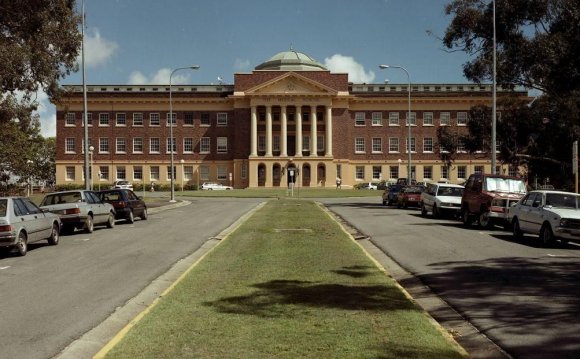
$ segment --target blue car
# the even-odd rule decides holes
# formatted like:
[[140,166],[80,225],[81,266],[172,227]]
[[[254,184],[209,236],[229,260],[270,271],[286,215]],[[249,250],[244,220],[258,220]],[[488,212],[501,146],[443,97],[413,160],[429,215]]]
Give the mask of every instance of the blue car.
[[396,203],[397,201],[397,196],[403,186],[401,185],[396,184],[389,186],[383,193],[382,197],[382,201],[383,205],[392,205]]

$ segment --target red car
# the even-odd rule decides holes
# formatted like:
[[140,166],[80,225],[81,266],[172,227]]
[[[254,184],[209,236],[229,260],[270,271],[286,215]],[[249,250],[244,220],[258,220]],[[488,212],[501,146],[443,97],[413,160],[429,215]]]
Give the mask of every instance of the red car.
[[425,191],[423,186],[406,186],[398,193],[397,198],[397,208],[407,208],[411,206],[414,207],[420,207],[421,197],[421,193]]

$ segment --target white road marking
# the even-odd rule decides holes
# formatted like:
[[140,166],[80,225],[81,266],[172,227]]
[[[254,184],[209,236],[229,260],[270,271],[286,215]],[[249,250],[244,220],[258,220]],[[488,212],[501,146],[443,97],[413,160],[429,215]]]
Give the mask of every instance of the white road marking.
[[4,270],[9,268],[12,266],[3,266],[5,267],[0,267],[0,270]]
[[549,254],[548,252],[547,256],[552,257],[569,257],[569,255],[561,255]]

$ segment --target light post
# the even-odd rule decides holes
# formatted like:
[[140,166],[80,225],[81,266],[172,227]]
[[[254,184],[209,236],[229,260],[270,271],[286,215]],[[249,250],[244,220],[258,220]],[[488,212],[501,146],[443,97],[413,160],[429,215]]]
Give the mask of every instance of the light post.
[[180,160],[181,166],[181,192],[185,191],[184,190],[184,164],[185,160],[183,159]]
[[180,70],[190,69],[195,70],[199,69],[199,65],[191,65],[193,66],[182,67],[174,69],[170,74],[169,81],[169,99],[170,111],[169,115],[170,127],[170,161],[171,193],[171,197],[170,202],[176,202],[175,198],[174,181],[175,174],[174,167],[174,147],[173,128],[174,124],[173,120],[172,99],[172,77],[174,73]]
[[406,73],[408,81],[408,112],[407,116],[408,136],[407,142],[408,160],[408,169],[407,178],[408,176],[407,184],[411,186],[411,179],[412,181],[411,174],[412,163],[411,150],[411,125],[410,121],[411,113],[411,86],[410,75],[406,68],[402,66],[380,65],[379,66],[380,69],[397,68],[402,70]]
[[400,171],[400,167],[402,162],[402,159],[399,158],[397,161],[398,163],[398,169],[397,176],[400,177],[401,177]]
[[29,171],[27,182],[27,197],[29,197],[32,193],[33,192],[31,180],[32,176],[31,175],[31,168],[34,161],[30,160],[27,160],[28,168],[28,173]]
[[88,173],[90,186],[90,190],[92,190],[94,189],[93,178],[93,156],[94,146],[91,145],[89,148],[89,171]]
[[491,173],[496,175],[496,154],[497,148],[496,144],[497,102],[497,95],[496,72],[496,9],[495,0],[493,0],[493,68],[492,75],[493,79],[492,104],[492,122],[491,145],[491,152],[492,156],[491,161]]

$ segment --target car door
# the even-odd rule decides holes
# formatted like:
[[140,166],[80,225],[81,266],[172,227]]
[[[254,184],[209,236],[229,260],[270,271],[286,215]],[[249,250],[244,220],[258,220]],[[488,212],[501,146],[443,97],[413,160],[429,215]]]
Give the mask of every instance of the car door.
[[85,194],[87,198],[87,202],[92,209],[94,217],[94,223],[102,223],[107,221],[109,212],[107,207],[99,198],[94,192],[90,191],[86,191]]
[[546,194],[540,193],[536,193],[532,201],[528,214],[527,219],[529,227],[530,232],[535,234],[539,234],[541,227],[543,223],[543,218],[544,212],[542,204],[543,202],[543,196]]
[[29,214],[34,216],[34,226],[36,230],[36,240],[41,240],[49,237],[51,233],[52,229],[52,219],[48,218],[46,214],[35,204],[28,198],[21,198],[22,202],[26,207]]
[[131,207],[135,216],[139,216],[143,214],[144,209],[144,205],[143,202],[131,191],[130,190],[126,191],[127,198],[130,204],[130,209]]
[[520,229],[525,232],[531,233],[533,226],[528,222],[531,220],[530,211],[535,198],[537,194],[535,193],[531,193],[527,195],[517,204],[518,208],[517,213]]
[[39,240],[39,231],[41,231],[41,227],[37,221],[38,214],[35,210],[30,211],[25,204],[22,198],[14,198],[13,200],[14,212],[16,219],[14,226],[24,228],[27,234],[29,244],[30,243]]

